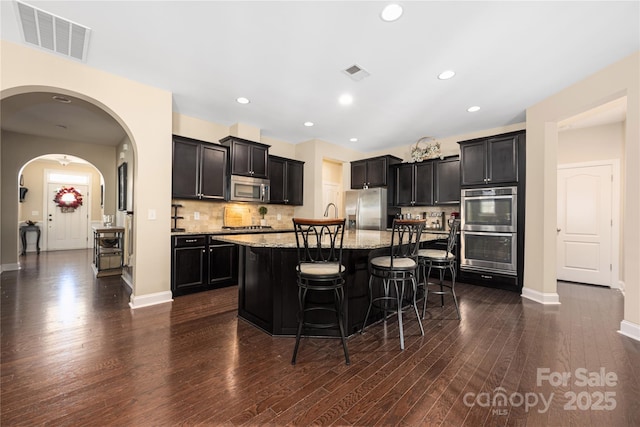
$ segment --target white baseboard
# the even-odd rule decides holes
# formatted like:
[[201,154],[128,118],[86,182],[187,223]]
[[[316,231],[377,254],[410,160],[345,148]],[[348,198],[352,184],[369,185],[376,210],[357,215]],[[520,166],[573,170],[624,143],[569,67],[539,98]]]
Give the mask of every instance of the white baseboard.
[[537,302],[541,304],[550,305],[557,305],[561,304],[559,300],[559,295],[556,293],[544,293],[525,287],[522,290],[521,296],[530,300]]
[[139,296],[131,295],[129,304],[130,308],[135,309],[169,302],[173,301],[171,291],[163,291],[165,292],[160,292],[149,294]]
[[621,321],[619,333],[640,342],[640,325],[625,320]]
[[14,263],[10,264],[2,264],[0,267],[0,272],[20,270],[20,268],[21,268],[19,263]]
[[130,277],[127,275],[123,274],[122,273],[121,278],[129,288],[133,291],[133,284]]

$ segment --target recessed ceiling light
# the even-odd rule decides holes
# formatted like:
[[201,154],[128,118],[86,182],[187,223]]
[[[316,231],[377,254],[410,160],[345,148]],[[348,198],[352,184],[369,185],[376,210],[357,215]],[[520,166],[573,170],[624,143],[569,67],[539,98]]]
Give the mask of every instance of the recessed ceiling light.
[[248,98],[244,97],[240,97],[236,99],[237,102],[241,104],[246,104],[250,103],[250,100]]
[[350,138],[350,142],[358,142],[358,138]]
[[399,4],[393,3],[384,7],[380,15],[382,20],[386,22],[392,22],[400,18],[403,12],[403,8]]
[[309,121],[305,122],[304,121],[304,126],[309,127],[310,127],[314,126],[314,123]]
[[65,104],[71,103],[71,100],[63,96],[59,95],[56,95],[51,98],[54,100],[61,103],[67,103]]
[[455,76],[455,72],[451,70],[448,70],[444,71],[438,75],[438,79],[442,80],[446,80],[451,78]]
[[467,109],[468,112],[476,112],[480,110],[480,107],[478,106],[472,106]]
[[338,100],[341,105],[349,105],[353,103],[353,97],[349,94],[342,94],[339,98]]

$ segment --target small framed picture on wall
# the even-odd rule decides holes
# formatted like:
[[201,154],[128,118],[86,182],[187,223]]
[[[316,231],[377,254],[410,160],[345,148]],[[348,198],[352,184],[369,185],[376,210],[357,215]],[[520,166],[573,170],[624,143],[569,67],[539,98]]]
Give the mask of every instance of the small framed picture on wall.
[[125,162],[118,167],[118,210],[123,211],[127,211],[127,163]]

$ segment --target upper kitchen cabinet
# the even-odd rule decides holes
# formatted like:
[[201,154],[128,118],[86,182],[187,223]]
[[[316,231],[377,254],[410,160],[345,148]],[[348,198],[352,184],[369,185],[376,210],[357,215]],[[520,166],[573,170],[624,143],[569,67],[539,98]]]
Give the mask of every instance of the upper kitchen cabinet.
[[259,143],[231,136],[219,140],[222,145],[229,147],[230,151],[230,156],[231,174],[260,178],[268,178],[268,152],[269,146],[264,144]]
[[461,154],[460,158],[461,164],[460,182],[461,186],[494,185],[508,183],[516,183],[518,179],[518,147],[524,139],[524,132],[516,132],[492,137],[459,142]]
[[183,199],[200,199],[225,200],[227,189],[226,181],[227,177],[227,148],[219,145],[174,135],[173,140],[172,194],[172,198]]
[[425,206],[455,204],[459,203],[460,195],[459,156],[455,156],[446,158],[413,163],[405,163],[392,166],[393,174],[393,186],[395,190],[393,202],[394,206]]
[[268,163],[270,186],[270,204],[286,204],[299,206],[303,204],[303,184],[304,162],[275,156],[269,156]]
[[434,161],[434,205],[460,204],[460,160],[458,155],[440,160]]
[[351,189],[357,189],[379,187],[386,187],[391,181],[389,166],[399,163],[403,160],[393,156],[388,155],[360,160],[351,162]]
[[433,204],[433,176],[434,166],[433,162],[429,161],[428,162],[410,163],[396,165],[391,168],[394,172],[395,184],[395,189],[394,206],[425,206]]

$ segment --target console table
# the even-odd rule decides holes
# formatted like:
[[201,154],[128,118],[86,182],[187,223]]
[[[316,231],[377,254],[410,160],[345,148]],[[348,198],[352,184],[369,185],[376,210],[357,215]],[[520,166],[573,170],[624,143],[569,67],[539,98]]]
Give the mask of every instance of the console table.
[[24,225],[20,227],[20,235],[22,246],[22,250],[21,255],[26,255],[27,241],[26,234],[31,231],[36,232],[37,237],[36,238],[36,250],[38,254],[40,253],[39,240],[40,240],[41,232],[39,225]]
[[96,277],[100,277],[114,275],[119,275],[122,273],[123,257],[123,247],[124,227],[110,226],[98,226],[93,228],[94,238],[94,246],[93,267]]

